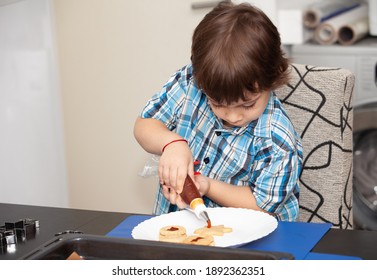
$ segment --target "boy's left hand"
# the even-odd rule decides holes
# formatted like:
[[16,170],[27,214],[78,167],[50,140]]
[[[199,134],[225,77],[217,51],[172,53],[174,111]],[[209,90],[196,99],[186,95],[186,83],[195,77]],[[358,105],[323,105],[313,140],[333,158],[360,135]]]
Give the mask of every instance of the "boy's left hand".
[[175,190],[175,189],[166,185],[162,185],[162,192],[165,198],[172,204],[177,205],[178,208],[182,209],[188,206],[186,204]]
[[195,183],[198,188],[199,192],[201,195],[202,196],[206,195],[208,193],[210,186],[210,182],[209,178],[203,175],[199,174],[197,176],[196,174],[194,178],[195,182]]
[[[181,209],[187,207],[187,205],[182,199],[179,194],[175,191],[175,189],[166,185],[162,185],[162,192],[165,198],[172,204],[177,205],[177,207]],[[201,175],[195,175],[194,180],[197,187],[201,196],[205,195],[208,191],[210,186],[210,182],[208,178],[200,174]]]

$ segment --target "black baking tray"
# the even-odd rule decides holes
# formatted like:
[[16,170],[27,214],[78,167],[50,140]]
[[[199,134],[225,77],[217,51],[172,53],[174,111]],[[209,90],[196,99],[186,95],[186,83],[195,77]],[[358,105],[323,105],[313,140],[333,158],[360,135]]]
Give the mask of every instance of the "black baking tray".
[[217,259],[264,260],[295,259],[291,254],[282,252],[275,252],[261,251],[238,248],[227,248],[207,246],[179,244],[155,241],[124,238],[119,238],[85,234],[64,234],[66,235],[57,236],[37,249],[26,255],[21,259],[32,260],[65,260],[74,252],[78,254],[82,259],[95,260],[150,260],[173,259],[171,260],[190,259],[213,260]]

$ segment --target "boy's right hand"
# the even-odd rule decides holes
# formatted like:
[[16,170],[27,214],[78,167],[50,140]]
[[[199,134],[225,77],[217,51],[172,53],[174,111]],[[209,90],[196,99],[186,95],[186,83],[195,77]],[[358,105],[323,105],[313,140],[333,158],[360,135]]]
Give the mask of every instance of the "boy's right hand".
[[193,177],[194,171],[194,167],[192,154],[190,148],[186,142],[180,141],[181,142],[176,142],[169,145],[165,148],[160,158],[158,171],[159,175],[160,184],[164,185],[171,188],[175,190],[178,194],[182,192],[183,187],[187,174]]

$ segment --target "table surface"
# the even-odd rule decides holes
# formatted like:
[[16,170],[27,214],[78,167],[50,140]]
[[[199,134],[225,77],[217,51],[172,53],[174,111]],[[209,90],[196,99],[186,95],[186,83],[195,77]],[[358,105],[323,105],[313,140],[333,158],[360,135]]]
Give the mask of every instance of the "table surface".
[[[128,213],[98,211],[74,209],[50,207],[9,204],[0,203],[0,226],[5,224],[5,222],[15,222],[19,220],[28,218],[38,220],[40,224],[39,229],[34,237],[22,242],[17,243],[12,249],[3,249],[0,253],[0,260],[12,260],[21,258],[53,238],[55,234],[69,230],[82,232],[86,234],[105,235],[125,219],[134,214]],[[320,253],[355,256],[365,259],[377,260],[377,231],[353,230],[330,229],[317,244],[311,252]]]

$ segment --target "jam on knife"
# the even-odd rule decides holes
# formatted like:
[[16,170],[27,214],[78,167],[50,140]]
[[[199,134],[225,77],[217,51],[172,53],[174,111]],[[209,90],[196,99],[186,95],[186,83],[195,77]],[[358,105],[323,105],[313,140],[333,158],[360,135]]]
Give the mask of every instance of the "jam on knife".
[[207,227],[210,228],[211,226],[211,221],[206,210],[206,207],[202,198],[195,184],[192,179],[188,174],[187,176],[184,183],[183,189],[180,195],[185,203],[187,203],[190,207],[195,213],[198,218],[200,218],[204,219],[207,223]]

